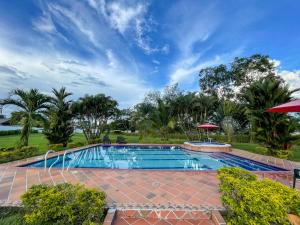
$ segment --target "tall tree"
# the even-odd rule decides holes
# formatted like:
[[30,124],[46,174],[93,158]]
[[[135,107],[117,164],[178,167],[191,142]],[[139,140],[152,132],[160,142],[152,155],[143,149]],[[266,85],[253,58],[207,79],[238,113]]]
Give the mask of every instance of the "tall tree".
[[49,143],[54,144],[62,143],[65,147],[70,139],[74,129],[73,130],[72,120],[71,101],[65,99],[73,94],[66,91],[66,87],[62,87],[60,90],[54,89],[52,91],[54,95],[51,99],[51,106],[46,113],[48,117],[49,121],[45,127],[44,132],[45,136],[49,141]]
[[290,91],[288,86],[280,78],[274,77],[273,78],[267,77],[255,82],[248,88],[247,88],[242,97],[244,101],[247,108],[247,113],[250,118],[252,129],[255,133],[257,140],[265,144],[270,150],[277,149],[287,149],[293,139],[292,132],[295,131],[296,126],[293,118],[283,113],[270,113],[266,112],[266,109],[289,101],[293,98],[291,96],[295,91],[299,91],[300,89]]
[[267,77],[271,77],[275,76],[275,70],[276,68],[274,63],[268,56],[256,54],[249,57],[241,58],[235,58],[233,62],[228,66],[222,64],[217,66],[212,67],[208,67],[200,70],[199,75],[199,82],[201,90],[205,93],[215,95],[222,99],[230,99],[239,95],[239,93],[244,91],[244,88],[248,87],[254,82],[262,78]]
[[88,142],[92,143],[96,141],[107,127],[109,120],[112,120],[116,116],[118,111],[117,107],[118,103],[109,96],[105,96],[104,94],[98,94],[94,96],[90,95],[87,95],[81,98],[77,101],[73,103],[72,108],[72,112],[74,113],[75,119],[78,125],[82,130]]
[[37,89],[33,89],[26,91],[19,89],[15,89],[17,90],[13,90],[10,97],[6,99],[3,99],[0,103],[2,105],[14,105],[20,110],[13,113],[13,119],[20,121],[23,127],[21,132],[20,145],[23,146],[27,146],[29,137],[32,127],[35,122],[41,121],[45,121],[45,118],[43,116],[44,111],[49,108],[49,104],[50,98],[45,95],[40,93]]

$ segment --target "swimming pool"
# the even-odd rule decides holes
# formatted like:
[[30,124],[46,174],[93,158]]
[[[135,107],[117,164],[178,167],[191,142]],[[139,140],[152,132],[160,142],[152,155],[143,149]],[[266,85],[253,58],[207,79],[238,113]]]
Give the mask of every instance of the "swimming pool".
[[[193,152],[179,147],[163,146],[138,146],[131,145],[127,146],[97,146],[66,154],[64,166],[63,165],[63,157],[61,154],[59,161],[57,156],[47,159],[47,168],[53,164],[53,168],[100,168],[123,169],[149,169],[172,170],[216,170],[223,167],[240,167],[248,170],[261,171],[285,171],[283,169],[260,163],[255,161],[225,153],[215,152]],[[44,160],[25,165],[27,167],[44,167]]]

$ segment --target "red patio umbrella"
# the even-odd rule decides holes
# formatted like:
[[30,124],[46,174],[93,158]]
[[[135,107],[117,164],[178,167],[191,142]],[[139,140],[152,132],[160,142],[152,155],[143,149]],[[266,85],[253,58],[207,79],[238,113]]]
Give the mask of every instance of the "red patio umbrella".
[[266,111],[269,112],[277,112],[281,113],[290,112],[300,112],[300,99],[296,99],[298,100],[293,100],[293,101],[276,106],[272,108],[267,109]]
[[219,126],[213,124],[207,123],[203,123],[205,124],[198,125],[197,128],[206,129],[207,133],[207,138],[209,138],[208,134],[208,130],[219,128]]
[[203,123],[205,124],[198,125],[197,128],[208,129],[215,129],[220,127],[218,126],[213,124],[207,123]]

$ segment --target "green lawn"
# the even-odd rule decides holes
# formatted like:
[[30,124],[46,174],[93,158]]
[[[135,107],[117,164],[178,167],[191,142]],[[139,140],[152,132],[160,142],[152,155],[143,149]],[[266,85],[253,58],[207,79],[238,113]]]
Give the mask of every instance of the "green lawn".
[[[35,146],[39,148],[39,153],[41,154],[45,153],[48,149],[48,142],[44,135],[39,133],[40,134],[31,134],[29,140],[29,145],[31,146]],[[5,136],[0,136],[0,147],[9,147],[16,146],[19,140],[20,136],[18,135],[9,135]],[[167,141],[162,141],[160,137],[146,137],[143,141],[142,143],[147,143],[168,144],[181,144],[186,140],[182,139],[170,139]],[[140,143],[139,140],[139,136],[135,135],[122,135],[128,143]],[[83,134],[76,134],[72,136],[72,141],[75,142],[86,142],[85,138]],[[110,138],[113,143],[116,141],[117,136],[121,136],[119,135],[112,134],[111,133]]]
[[[245,150],[251,152],[261,154],[265,154],[259,148],[257,149],[256,147],[261,147],[261,145],[260,144],[252,143],[232,143],[232,147],[235,148]],[[289,158],[289,160],[296,161],[300,161],[300,147],[299,145],[295,145],[291,148],[292,154]]]

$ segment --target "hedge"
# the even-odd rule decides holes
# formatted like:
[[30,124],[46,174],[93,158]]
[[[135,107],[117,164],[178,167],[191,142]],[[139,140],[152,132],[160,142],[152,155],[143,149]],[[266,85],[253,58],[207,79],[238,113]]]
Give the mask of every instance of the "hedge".
[[33,185],[21,198],[25,213],[24,219],[26,223],[37,225],[49,225],[56,224],[75,225],[101,224],[104,216],[105,208],[105,194],[95,189],[88,189],[81,185],[75,185],[64,183],[66,184],[59,184],[55,186],[41,185]]
[[[14,135],[18,135],[21,134],[21,130],[2,130],[4,131],[0,131],[0,136]],[[31,133],[38,133],[38,130],[32,130]]]
[[60,151],[65,149],[64,145],[61,143],[59,144],[52,144],[48,145],[49,150]]
[[4,163],[16,160],[18,160],[30,157],[37,155],[38,151],[38,148],[34,146],[26,146],[18,148],[13,147],[5,148],[0,148],[0,163]]
[[220,190],[222,194],[222,202],[227,211],[227,224],[232,225],[248,224],[267,225],[271,224],[276,225],[289,225],[288,217],[288,213],[300,215],[300,196],[298,192],[280,183],[268,179],[258,180],[256,176],[245,170],[233,168],[226,168],[218,171],[219,177],[221,182],[220,185]]

